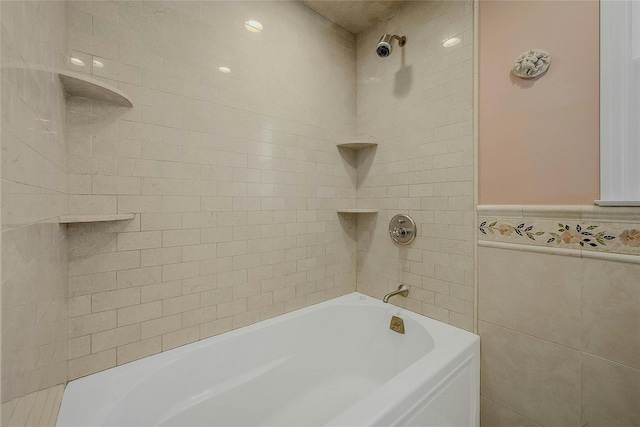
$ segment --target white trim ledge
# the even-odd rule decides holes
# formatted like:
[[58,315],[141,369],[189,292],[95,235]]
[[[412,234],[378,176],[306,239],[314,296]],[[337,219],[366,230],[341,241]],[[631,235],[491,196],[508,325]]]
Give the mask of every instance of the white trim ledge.
[[555,248],[542,246],[537,246],[522,244],[516,244],[500,242],[479,240],[477,243],[479,247],[486,247],[510,250],[533,252],[565,256],[585,258],[629,263],[640,264],[640,256],[633,255],[580,250]]
[[640,201],[621,201],[601,200],[595,200],[594,203],[599,206],[606,207],[629,207],[634,206],[639,207],[640,205]]
[[570,220],[583,220],[607,222],[619,222],[640,223],[640,206],[628,206],[620,207],[585,205],[478,205],[476,209],[479,217],[514,218],[538,218]]

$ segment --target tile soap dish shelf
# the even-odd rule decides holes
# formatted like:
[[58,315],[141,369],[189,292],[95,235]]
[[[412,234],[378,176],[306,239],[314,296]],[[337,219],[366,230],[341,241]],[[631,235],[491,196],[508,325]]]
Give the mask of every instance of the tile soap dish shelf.
[[374,147],[378,145],[378,144],[379,143],[365,140],[353,140],[355,141],[351,141],[337,144],[338,149],[339,148],[345,148],[353,150],[360,150],[365,148]]
[[133,103],[126,94],[118,89],[106,84],[99,80],[89,75],[63,70],[56,70],[62,84],[67,94],[74,96],[78,96],[100,101],[104,101],[127,107],[132,107]]
[[124,214],[111,214],[89,215],[68,215],[59,217],[59,223],[62,224],[85,223],[99,222],[116,221],[130,220],[134,218],[136,214],[130,213]]
[[338,208],[337,213],[346,214],[369,214],[378,213],[378,209],[339,209]]
[[110,85],[103,82],[92,75],[75,72],[60,68],[49,68],[38,65],[30,66],[7,64],[2,68],[11,69],[25,69],[34,72],[58,75],[65,92],[69,95],[88,98],[93,100],[109,102],[118,105],[128,107],[134,107],[130,97],[122,91]]

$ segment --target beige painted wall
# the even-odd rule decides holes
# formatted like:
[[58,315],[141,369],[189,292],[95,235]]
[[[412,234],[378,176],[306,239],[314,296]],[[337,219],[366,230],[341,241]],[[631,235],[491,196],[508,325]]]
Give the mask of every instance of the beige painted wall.
[[[481,0],[479,11],[479,204],[592,204],[599,195],[599,3],[595,1],[489,1]],[[520,53],[533,48],[541,48],[550,51],[552,62],[546,74],[536,79],[524,80],[513,76],[510,72],[513,61]]]
[[[378,215],[362,215],[357,218],[358,271],[357,290],[379,298],[403,282],[411,287],[408,298],[396,298],[393,302],[419,313],[468,330],[473,330],[473,206],[474,184],[473,150],[473,7],[470,1],[408,2],[394,11],[394,18],[358,34],[358,133],[361,138],[371,138],[379,143],[377,148],[362,152],[357,159],[357,202],[359,208],[378,208]],[[409,213],[417,223],[418,235],[410,246],[396,246],[389,237],[388,226],[390,219],[398,213]],[[383,33],[406,35],[408,40],[404,48],[395,47],[393,54],[384,60],[376,56],[374,47]],[[441,42],[452,35],[463,40],[456,47],[444,48]]]
[[[2,2],[1,7],[2,46],[1,51],[1,77],[2,116],[1,120],[2,172],[2,403],[66,381],[67,333],[66,295],[67,291],[67,252],[65,231],[58,224],[57,217],[66,213],[67,161],[64,137],[64,94],[57,76],[45,71],[64,66],[65,31],[65,8],[63,2]],[[9,419],[11,412],[3,408],[3,422]]]

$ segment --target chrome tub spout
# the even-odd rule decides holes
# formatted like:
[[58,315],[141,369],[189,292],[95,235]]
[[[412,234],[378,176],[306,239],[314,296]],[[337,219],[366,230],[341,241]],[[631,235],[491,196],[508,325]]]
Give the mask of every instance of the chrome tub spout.
[[389,293],[384,296],[383,300],[384,304],[389,302],[389,298],[398,294],[406,297],[409,293],[409,289],[407,285],[401,284],[398,288],[398,289]]

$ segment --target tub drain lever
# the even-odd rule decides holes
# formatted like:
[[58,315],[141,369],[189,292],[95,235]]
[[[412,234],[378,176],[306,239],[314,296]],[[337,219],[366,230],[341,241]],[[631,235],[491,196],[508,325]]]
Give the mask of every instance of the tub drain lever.
[[404,323],[403,319],[399,317],[395,316],[392,316],[390,324],[390,329],[395,332],[402,334],[405,334]]

